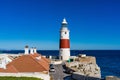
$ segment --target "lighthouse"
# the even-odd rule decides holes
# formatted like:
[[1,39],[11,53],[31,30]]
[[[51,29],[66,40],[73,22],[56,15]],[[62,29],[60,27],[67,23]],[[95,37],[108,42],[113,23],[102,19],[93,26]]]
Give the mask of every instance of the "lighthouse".
[[69,60],[70,54],[70,46],[69,33],[70,32],[67,26],[68,26],[68,24],[65,18],[64,17],[60,31],[60,38],[59,51],[59,56],[60,60]]

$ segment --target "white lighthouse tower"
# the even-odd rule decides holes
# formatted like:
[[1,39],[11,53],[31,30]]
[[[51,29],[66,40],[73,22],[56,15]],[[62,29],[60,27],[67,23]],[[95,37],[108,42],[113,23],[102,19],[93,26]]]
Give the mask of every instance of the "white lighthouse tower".
[[65,18],[64,17],[60,31],[60,39],[59,52],[59,56],[60,60],[69,60],[70,54],[70,46],[69,33],[70,32],[67,27],[67,23],[68,24]]

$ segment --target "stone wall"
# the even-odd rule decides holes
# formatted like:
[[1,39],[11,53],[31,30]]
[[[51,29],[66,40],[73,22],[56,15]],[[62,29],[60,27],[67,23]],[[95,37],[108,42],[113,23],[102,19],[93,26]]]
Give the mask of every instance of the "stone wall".
[[78,57],[79,62],[84,63],[91,63],[96,64],[96,58],[91,56],[88,56],[84,57]]
[[92,77],[82,75],[77,72],[75,72],[72,74],[72,78],[76,80],[100,80],[100,78]]

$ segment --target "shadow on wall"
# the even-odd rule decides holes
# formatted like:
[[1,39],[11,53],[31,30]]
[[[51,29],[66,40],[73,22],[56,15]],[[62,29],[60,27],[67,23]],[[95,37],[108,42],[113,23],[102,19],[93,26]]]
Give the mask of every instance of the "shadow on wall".
[[[100,78],[92,77],[82,75],[78,74],[74,74],[74,72],[71,77],[73,80],[102,80]],[[103,80],[104,80],[104,79],[103,78]]]
[[[104,79],[100,79],[91,77],[87,78],[89,77],[82,79],[83,78],[79,79],[77,80],[106,80]],[[63,80],[76,80],[78,79],[73,79],[72,76],[67,76],[63,78],[65,79]],[[84,77],[85,77],[85,76],[84,75]]]
[[66,76],[66,78],[65,76],[63,80],[74,80],[70,77],[72,76]]

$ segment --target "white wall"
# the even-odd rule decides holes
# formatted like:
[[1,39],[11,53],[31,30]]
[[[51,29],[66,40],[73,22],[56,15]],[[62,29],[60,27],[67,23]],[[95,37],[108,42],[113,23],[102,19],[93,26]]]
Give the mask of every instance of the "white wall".
[[51,63],[55,65],[62,64],[62,61],[52,61]]
[[33,77],[40,78],[44,80],[50,80],[50,78],[49,74],[45,74],[37,72],[33,73],[0,73],[0,76],[7,76],[20,77]]
[[[62,56],[62,61],[63,60],[69,60],[70,56],[70,48],[60,48],[60,54],[59,52],[60,56]],[[61,58],[61,57],[60,57],[60,58]]]

